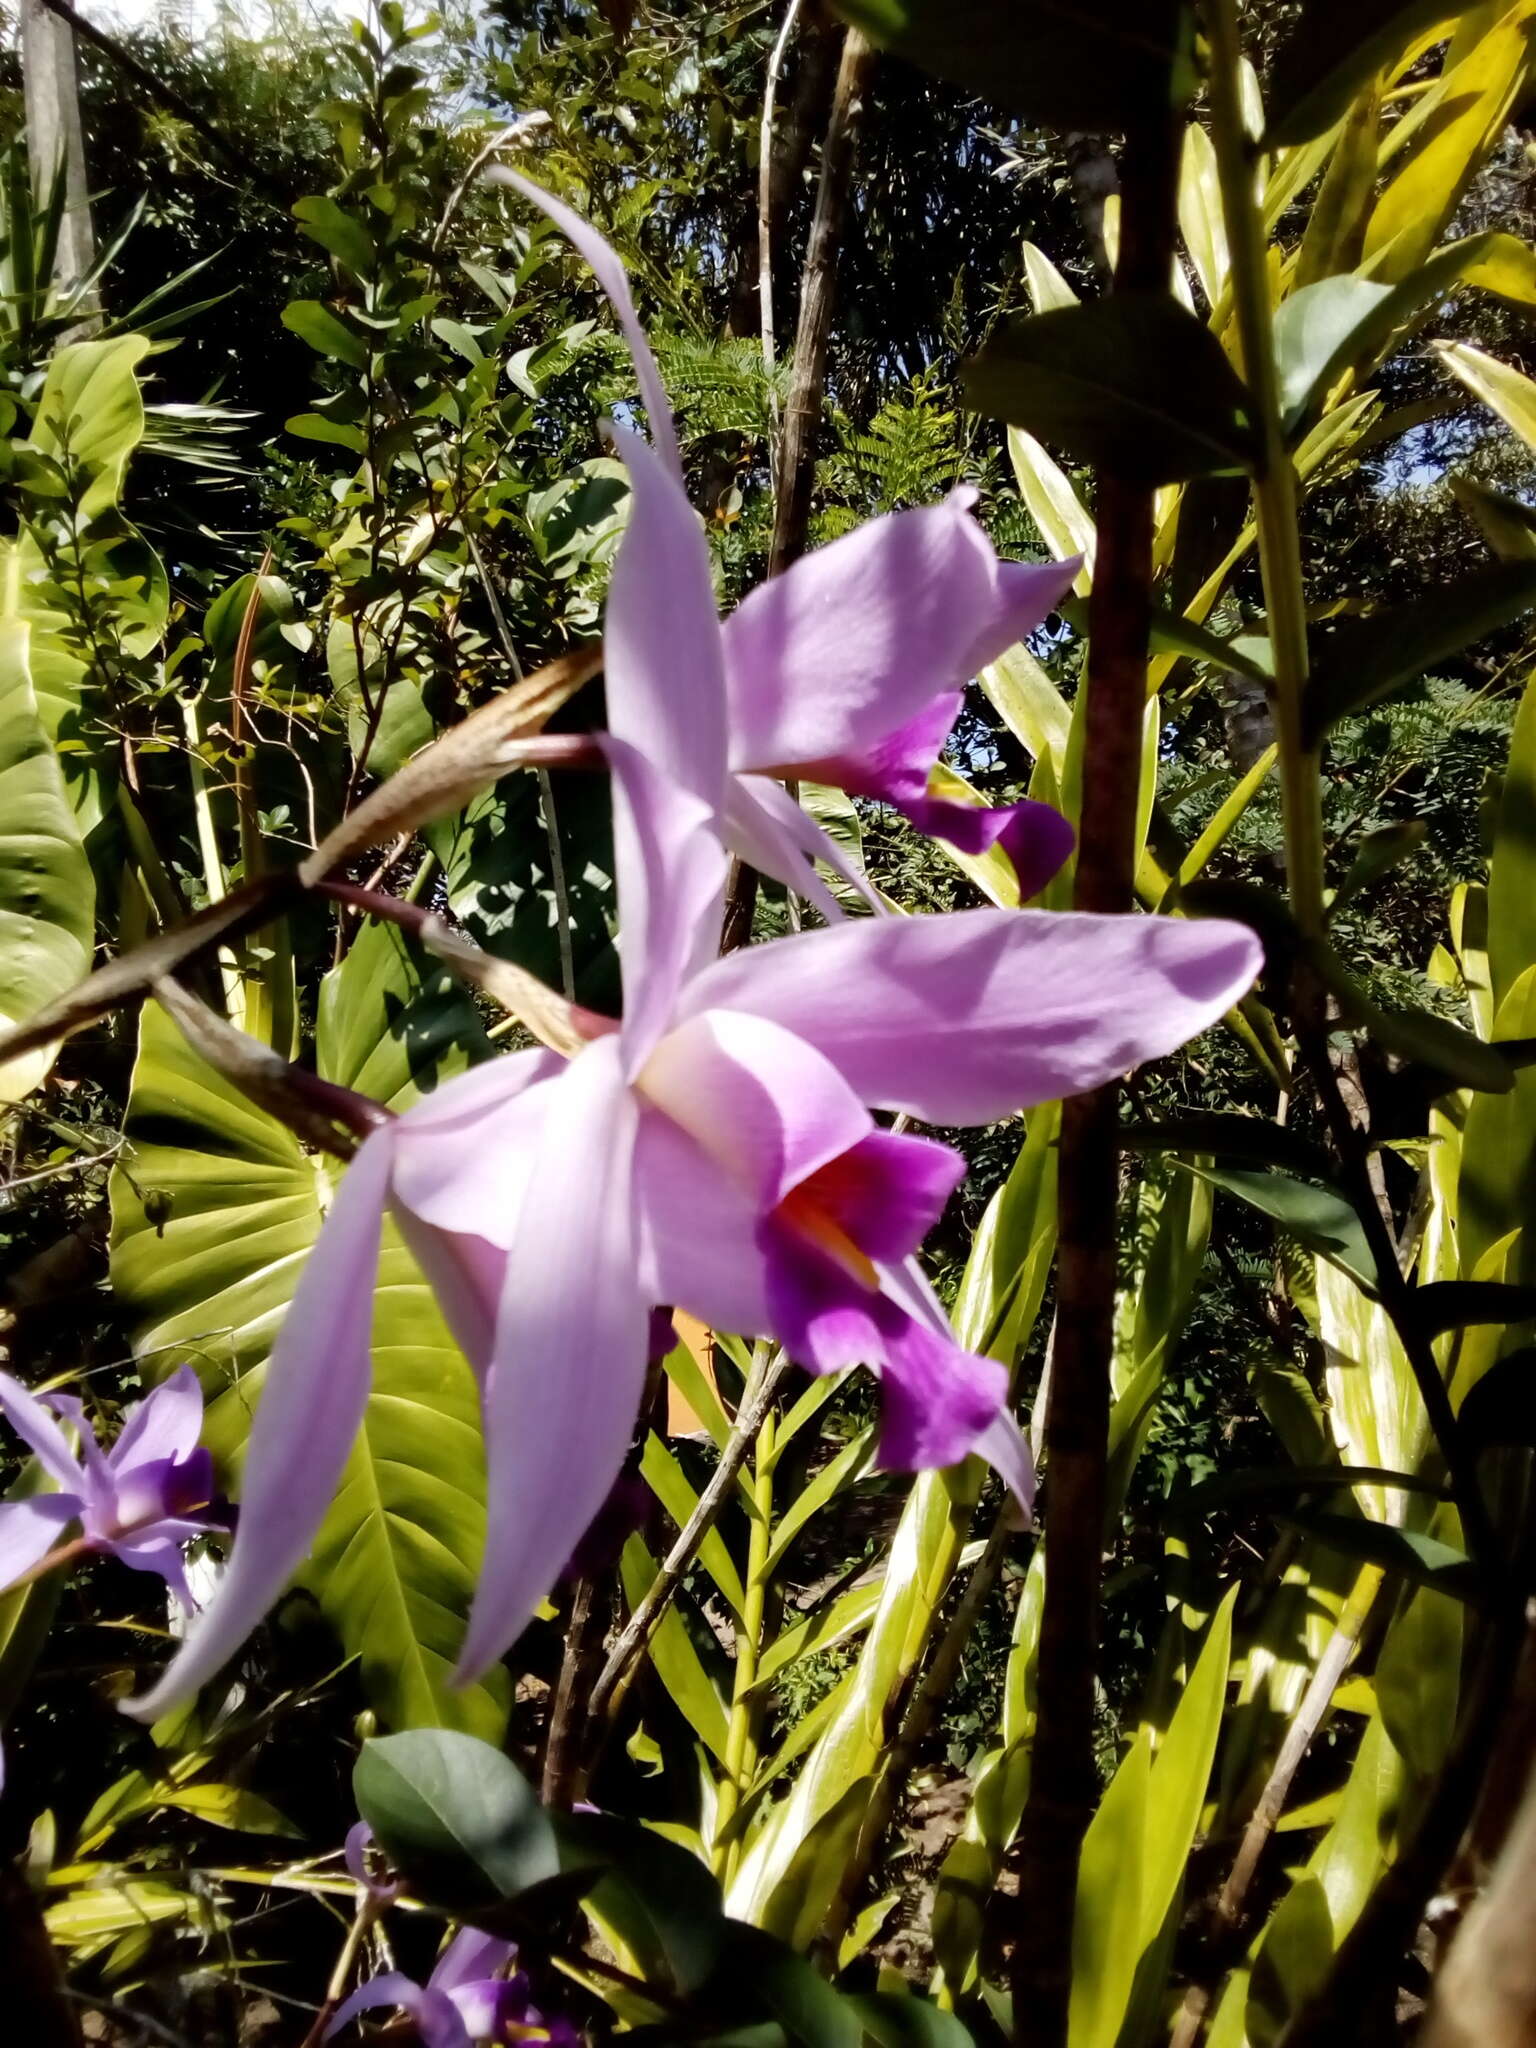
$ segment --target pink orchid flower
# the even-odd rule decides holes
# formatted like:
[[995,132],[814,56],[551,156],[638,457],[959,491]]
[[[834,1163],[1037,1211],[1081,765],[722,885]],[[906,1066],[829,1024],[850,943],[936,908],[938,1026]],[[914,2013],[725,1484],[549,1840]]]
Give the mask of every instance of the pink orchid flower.
[[536,1009],[547,1047],[501,1058],[457,1078],[368,1138],[345,1174],[273,1350],[244,1465],[242,1522],[222,1582],[158,1686],[130,1710],[151,1719],[214,1675],[265,1613],[305,1557],[336,1489],[370,1394],[372,1313],[383,1213],[391,1207],[482,1384],[488,1475],[486,1554],[459,1666],[467,1680],[515,1642],[608,1495],[629,1446],[642,1396],[652,1308],[673,1303],[720,1330],[775,1337],[812,1372],[867,1365],[882,1379],[884,1463],[927,1468],[980,1451],[1027,1501],[1033,1480],[1000,1363],[961,1350],[913,1255],[964,1168],[948,1147],[876,1126],[877,1109],[940,1125],[979,1124],[1089,1088],[1176,1048],[1220,1016],[1252,982],[1262,957],[1253,933],[1234,923],[985,910],[854,920],[717,958],[726,858],[718,831],[729,777],[727,695],[706,543],[665,456],[620,428],[635,503],[613,570],[605,626],[623,1022],[571,1009],[546,992]]
[[[964,685],[984,666],[1039,627],[1070,589],[1081,560],[1028,565],[1000,560],[970,511],[979,493],[965,485],[937,505],[878,517],[805,557],[752,592],[724,622],[693,622],[713,639],[726,690],[728,779],[722,806],[723,829],[734,850],[763,872],[808,897],[831,919],[842,911],[809,862],[819,859],[868,892],[865,879],[774,778],[817,781],[893,804],[921,831],[975,855],[998,843],[1015,867],[1022,902],[1038,894],[1073,850],[1073,828],[1052,806],[1031,800],[990,809],[929,796],[929,778],[962,706]],[[515,189],[547,214],[581,253],[612,304],[632,354],[659,461],[652,491],[671,491],[685,508],[686,488],[667,396],[615,250],[580,215],[529,180],[498,166],[486,176]],[[675,765],[655,754],[652,733],[632,729],[610,698],[611,729],[651,752],[665,771]]]
[[[112,1451],[104,1454],[77,1398],[56,1394],[40,1401],[10,1376],[0,1372],[0,1410],[59,1490],[0,1504],[0,1590],[38,1565],[67,1526],[79,1520],[86,1547],[111,1555],[134,1568],[160,1575],[185,1611],[193,1609],[182,1562],[181,1542],[206,1533],[214,1480],[210,1454],[197,1446],[204,1416],[201,1389],[191,1366],[184,1366],[130,1410]],[[60,1426],[60,1416],[76,1429],[81,1450],[77,1456]]]
[[514,1944],[472,1928],[463,1928],[444,1951],[425,1986],[398,1972],[383,1973],[363,1983],[342,2003],[322,2036],[329,2041],[363,2011],[391,2006],[408,2014],[425,2048],[476,2048],[476,2044],[551,2043],[557,2048],[576,2048],[579,2038],[565,2019],[548,2020],[532,2005],[526,1976],[503,1974],[516,1953]]

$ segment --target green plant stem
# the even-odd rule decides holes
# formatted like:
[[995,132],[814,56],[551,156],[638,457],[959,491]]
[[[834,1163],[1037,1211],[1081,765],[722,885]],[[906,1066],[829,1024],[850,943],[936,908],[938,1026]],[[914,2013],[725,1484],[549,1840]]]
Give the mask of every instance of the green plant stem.
[[1261,576],[1268,616],[1274,675],[1271,697],[1278,747],[1289,889],[1295,919],[1306,934],[1320,933],[1323,925],[1324,854],[1319,757],[1304,744],[1302,703],[1308,672],[1305,599],[1300,548],[1297,472],[1285,439],[1275,358],[1267,240],[1254,184],[1254,149],[1243,122],[1237,0],[1207,0],[1206,15],[1212,55],[1210,93],[1212,129],[1231,266],[1231,288],[1243,372],[1252,401],[1261,444],[1260,467],[1253,488]]
[[[1014,2038],[1021,2048],[1064,2048],[1068,2034],[1073,1926],[1081,1845],[1100,1794],[1094,1747],[1100,1589],[1106,1506],[1118,1209],[1118,1088],[1112,1085],[1063,1103],[1058,1175],[1059,1243],[1056,1342],[1045,1420],[1045,1580],[1038,1664],[1038,1711],[1028,1799],[1021,1828],[1012,1966]],[[1135,840],[1152,603],[1155,496],[1152,486],[1105,468],[1098,479],[1098,551],[1090,603],[1083,792],[1074,906],[1086,912],[1124,914],[1134,905]],[[1170,102],[1128,134],[1122,164],[1122,234],[1114,288],[1137,293],[1167,291],[1173,261],[1181,122]]]
[[93,1546],[88,1538],[82,1536],[73,1539],[47,1554],[33,1565],[9,1581],[0,1591],[0,1595],[7,1596],[73,1564],[92,1551]]
[[765,1411],[755,1440],[753,1476],[748,1488],[750,1525],[743,1611],[736,1637],[733,1691],[724,1762],[726,1776],[717,1794],[714,1866],[722,1882],[730,1882],[740,1858],[742,1842],[728,1827],[756,1770],[762,1701],[753,1694],[763,1645],[764,1624],[771,1577],[768,1563],[771,1549],[776,1416],[771,1407]]

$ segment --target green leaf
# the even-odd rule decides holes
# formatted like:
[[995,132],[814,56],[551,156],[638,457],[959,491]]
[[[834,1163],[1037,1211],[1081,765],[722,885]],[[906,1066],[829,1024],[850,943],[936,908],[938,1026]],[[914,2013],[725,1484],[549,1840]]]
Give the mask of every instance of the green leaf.
[[1333,1189],[1315,1187],[1281,1172],[1210,1168],[1184,1161],[1185,1170],[1247,1203],[1311,1250],[1336,1265],[1371,1295],[1377,1286],[1377,1268],[1354,1207]]
[[1308,745],[1316,743],[1332,724],[1393,692],[1498,627],[1536,607],[1536,561],[1507,561],[1490,564],[1403,606],[1339,624],[1328,636],[1316,642],[1303,708]]
[[1453,373],[1473,394],[1498,415],[1527,446],[1536,449],[1536,381],[1469,344],[1438,342],[1433,347],[1443,366]]
[[554,1832],[534,1793],[510,1759],[488,1743],[456,1730],[420,1728],[365,1742],[352,1774],[356,1806],[387,1856],[420,1896],[463,1915],[486,1909],[558,1874],[561,1863]]
[[1449,479],[1450,488],[1460,508],[1476,523],[1493,553],[1503,560],[1536,560],[1536,511],[1511,495],[1494,490],[1473,477],[1453,474]]
[[[162,1374],[187,1357],[197,1366],[209,1399],[207,1438],[228,1473],[237,1466],[272,1344],[331,1195],[327,1168],[195,1055],[158,1005],[144,1009],[126,1122],[126,1168],[112,1179],[112,1282],[146,1371]],[[483,1544],[483,1451],[474,1378],[441,1321],[431,1293],[391,1225],[386,1225],[375,1310],[373,1395],[335,1502],[317,1538],[306,1578],[344,1645],[359,1658],[372,1705],[392,1724],[441,1723],[499,1737],[509,1697],[504,1673],[464,1690],[451,1682]],[[414,983],[403,955],[394,964],[402,979],[372,991],[400,1041],[377,1070],[409,1077]],[[321,1042],[321,1072],[341,1081],[358,1072],[359,1041],[327,1023]]]
[[878,44],[917,65],[1046,124],[1068,130],[1122,129],[1137,122],[1148,106],[1186,99],[1193,82],[1187,39],[1189,24],[1177,0],[1076,0],[1069,6],[1016,6],[1009,0],[834,0],[838,11]]
[[321,979],[316,1025],[317,1049],[324,1076],[398,1111],[409,1107],[442,1078],[491,1055],[493,1048],[469,992],[439,962],[423,953],[399,926],[370,918],[361,925],[341,962]]
[[1427,837],[1427,827],[1421,820],[1399,820],[1377,828],[1363,835],[1357,844],[1349,870],[1333,894],[1328,911],[1330,919],[1357,894],[1368,888],[1423,847]]
[[1425,313],[1441,305],[1459,285],[1479,286],[1517,304],[1536,304],[1536,252],[1510,234],[1487,232],[1465,238],[1438,251],[1394,286],[1356,275],[1335,276],[1293,292],[1276,313],[1275,344],[1287,429],[1293,436],[1306,426],[1331,389],[1347,372],[1354,372],[1357,383],[1369,376],[1395,335]]
[[[40,717],[28,659],[31,628],[22,620],[0,617],[0,1031],[31,1016],[78,981],[90,967],[94,924],[94,884],[91,868],[57,761]],[[49,1046],[0,1065],[0,1103],[17,1101],[48,1074],[56,1048]]]
[[1463,1552],[1422,1533],[1365,1518],[1296,1509],[1279,1518],[1304,1530],[1325,1545],[1358,1562],[1376,1565],[1409,1581],[1464,1602],[1480,1605],[1488,1592],[1479,1572]]
[[1312,948],[1309,956],[1321,979],[1337,998],[1345,1020],[1366,1030],[1382,1045],[1440,1073],[1459,1086],[1496,1094],[1508,1094],[1515,1085],[1515,1071],[1495,1046],[1450,1021],[1427,1011],[1388,1010],[1373,1001],[1330,948],[1323,945]]
[[1169,295],[1124,293],[1068,309],[1009,320],[962,370],[967,404],[1064,447],[1078,458],[1142,482],[1156,483],[1251,468],[1258,452],[1247,392],[1212,332]]
[[342,209],[334,199],[322,196],[307,196],[294,203],[292,211],[303,233],[318,243],[355,277],[361,280],[370,276],[376,264],[376,253],[372,237],[360,219]]
[[1413,1312],[1416,1325],[1430,1338],[1470,1325],[1512,1325],[1536,1318],[1536,1287],[1490,1281],[1450,1280],[1420,1285],[1413,1294]]
[[144,437],[144,409],[136,372],[152,346],[144,335],[125,335],[106,340],[74,342],[59,350],[51,360],[27,445],[41,454],[67,460],[87,481],[78,511],[85,522],[116,507],[129,455]]
[[284,423],[286,432],[298,438],[339,446],[360,456],[366,451],[366,437],[360,428],[311,411],[289,417]]
[[[690,1634],[678,1601],[674,1599],[664,1610],[647,1647],[649,1660],[667,1693],[699,1738],[721,1763],[725,1759],[727,1743],[727,1712],[720,1690],[706,1670]],[[641,1538],[635,1534],[626,1541],[619,1568],[625,1600],[632,1613],[657,1577],[659,1567]]]
[[1014,1365],[1028,1343],[1044,1294],[1056,1241],[1056,1141],[1059,1130],[1059,1109],[1050,1103],[1029,1111],[1024,1140],[1007,1180],[992,1198],[974,1237],[953,1308],[953,1322],[964,1347]]
[[552,1816],[563,1872],[600,1871],[603,1877],[587,1901],[609,1939],[617,1932],[648,1983],[669,1984],[682,1996],[700,1992],[718,1969],[728,1937],[718,1882],[696,1855],[651,1828],[608,1814],[579,1812]]
[[[653,1431],[648,1434],[641,1460],[641,1473],[680,1532],[685,1527],[698,1505],[698,1496],[672,1452]],[[743,1616],[747,1599],[739,1575],[717,1526],[707,1532],[698,1550],[699,1559],[737,1616]]]
[[[956,2015],[913,1993],[898,1994],[886,1992],[847,1997],[846,2001],[862,2024],[866,2034],[882,2048],[974,2048],[973,2039]],[[876,1901],[888,1914],[892,1901]],[[867,1940],[855,1952],[860,1954]]]
[[1100,1802],[1083,1842],[1079,1865],[1076,1907],[1072,1922],[1072,1960],[1067,2048],[1114,2048],[1129,2004],[1141,1951],[1143,1868],[1147,1847],[1152,1741],[1150,1730],[1143,1730],[1133,1743]]
[[872,1619],[880,1598],[881,1586],[877,1578],[872,1583],[853,1587],[786,1630],[767,1649],[758,1668],[753,1690],[762,1690],[799,1660],[820,1652],[862,1631]]
[[1332,1173],[1328,1155],[1291,1128],[1240,1112],[1187,1113],[1165,1121],[1122,1126],[1120,1144],[1133,1151],[1173,1150],[1233,1157],[1324,1180]]
[[1290,37],[1277,56],[1269,83],[1269,118],[1265,144],[1272,147],[1287,147],[1323,133],[1344,115],[1357,90],[1409,43],[1418,30],[1446,17],[1445,0],[1353,0],[1344,8],[1325,0],[1305,0]]
[[359,371],[368,369],[369,349],[364,338],[321,302],[310,300],[296,300],[284,307],[281,316],[283,324],[307,343],[320,355],[338,360]]

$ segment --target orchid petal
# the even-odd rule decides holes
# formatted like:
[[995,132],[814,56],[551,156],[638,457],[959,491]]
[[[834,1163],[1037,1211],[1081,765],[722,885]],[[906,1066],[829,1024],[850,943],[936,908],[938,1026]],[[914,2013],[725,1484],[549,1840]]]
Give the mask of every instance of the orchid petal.
[[451,1992],[466,1984],[495,1978],[517,1956],[516,1944],[473,1927],[463,1927],[441,1953],[428,1981],[430,1986],[445,1992]]
[[196,1450],[203,1425],[204,1405],[200,1384],[192,1367],[185,1363],[133,1407],[107,1461],[115,1474],[122,1475],[132,1466],[165,1460],[184,1461]]
[[1039,895],[1071,856],[1077,838],[1069,821],[1052,806],[1029,798],[1006,806],[975,805],[925,796],[901,802],[898,807],[911,824],[925,836],[942,840],[973,857],[998,844],[1014,868],[1021,903]]
[[917,1320],[903,1315],[887,1334],[886,1357],[880,1376],[882,1419],[877,1463],[888,1470],[922,1470],[952,1465],[977,1450],[1006,1406],[1009,1376],[1006,1367],[990,1358],[970,1353]]
[[632,1079],[668,1025],[683,983],[717,951],[726,867],[724,852],[713,828],[713,813],[663,775],[642,751],[610,736],[602,744],[611,764],[615,869],[622,915],[618,940],[624,997],[621,1031],[625,1074]]
[[566,1063],[556,1055],[539,1049],[501,1057],[456,1078],[398,1119],[394,1127],[393,1199],[423,1224],[438,1232],[474,1235],[504,1249],[512,1242],[534,1152],[553,1098],[548,1084],[565,1071]]
[[45,1405],[77,1433],[80,1461],[86,1477],[85,1491],[88,1502],[109,1506],[113,1493],[112,1473],[81,1400],[77,1397],[60,1393],[52,1393],[45,1397]]
[[820,859],[863,894],[877,912],[884,908],[877,891],[834,841],[780,784],[766,777],[739,775],[730,779],[724,813],[724,830],[733,851],[753,868],[799,893],[831,922],[841,921],[844,910],[811,863]]
[[361,2012],[382,2007],[398,2008],[410,2015],[425,2048],[474,2048],[474,2040],[449,1996],[437,1990],[422,1987],[399,1972],[389,1972],[373,1978],[361,1985],[342,2003],[321,2037],[328,2042]]
[[868,1135],[873,1125],[867,1108],[835,1068],[809,1044],[763,1017],[712,1009],[673,1029],[658,1045],[636,1082],[641,1092],[715,1158],[763,1210],[771,1209],[798,1183]]
[[631,477],[631,510],[613,565],[604,617],[604,672],[609,732],[643,751],[660,772],[715,812],[723,800],[727,754],[726,703],[722,644],[707,543],[679,478],[647,443],[626,429],[612,429],[612,440]]
[[344,1176],[274,1346],[252,1426],[243,1468],[239,1525],[228,1563],[214,1596],[194,1621],[178,1654],[151,1692],[127,1704],[125,1710],[148,1722],[189,1696],[218,1672],[255,1628],[306,1557],[334,1496],[363,1418],[370,1386],[372,1325],[382,1220],[393,1163],[394,1127],[379,1129],[364,1143]]
[[1262,963],[1262,948],[1250,930],[1229,921],[977,910],[908,918],[852,921],[733,953],[710,966],[683,992],[682,1014],[727,1008],[777,1023],[819,1049],[864,1101],[942,1125],[983,1123],[1033,1104],[1077,1093],[1172,1051],[1220,1017],[1250,986]]
[[734,769],[780,769],[866,749],[924,709],[939,691],[959,688],[982,666],[1039,625],[1071,587],[1077,563],[1030,566],[1001,563],[969,511],[975,492],[961,490],[939,505],[882,516],[815,551],[750,593],[724,626]]
[[942,839],[973,857],[999,842],[1015,869],[1022,901],[1038,894],[1060,869],[1073,850],[1076,836],[1069,822],[1050,805],[1028,799],[1010,806],[988,807],[929,796],[929,778],[964,702],[961,692],[943,692],[909,721],[893,729],[862,753],[848,751],[806,765],[805,774],[854,794],[891,803],[924,835]]
[[506,1255],[503,1249],[472,1233],[440,1231],[422,1223],[412,1212],[397,1203],[392,1210],[398,1228],[429,1286],[453,1338],[482,1384],[492,1362],[498,1308],[505,1281]]
[[22,1385],[8,1374],[0,1371],[0,1411],[56,1484],[66,1491],[84,1488],[85,1475],[54,1415]]
[[814,1174],[798,1191],[837,1226],[860,1251],[877,1262],[900,1261],[912,1254],[937,1222],[968,1168],[964,1155],[934,1140],[877,1129]]
[[638,1108],[625,1083],[618,1042],[606,1037],[578,1056],[555,1085],[560,1096],[537,1145],[533,1177],[538,1199],[526,1202],[507,1261],[505,1290],[485,1399],[489,1513],[484,1565],[470,1616],[458,1674],[465,1683],[477,1677],[517,1638],[603,1503],[629,1447],[644,1385],[648,1315],[636,1278],[633,1161]]
[[503,165],[493,166],[484,173],[488,181],[514,188],[549,217],[583,257],[613,307],[633,359],[654,443],[680,479],[682,474],[671,411],[661,376],[633,303],[624,266],[616,251],[588,221],[546,190]]
[[710,1327],[747,1336],[765,1335],[770,1327],[764,1283],[763,1258],[756,1241],[759,1206],[704,1148],[667,1117],[652,1109],[641,1116],[635,1166],[640,1237],[638,1274],[648,1299],[675,1304]]
[[82,1504],[78,1496],[68,1493],[53,1493],[0,1502],[0,1593],[45,1557],[58,1535],[80,1514]]

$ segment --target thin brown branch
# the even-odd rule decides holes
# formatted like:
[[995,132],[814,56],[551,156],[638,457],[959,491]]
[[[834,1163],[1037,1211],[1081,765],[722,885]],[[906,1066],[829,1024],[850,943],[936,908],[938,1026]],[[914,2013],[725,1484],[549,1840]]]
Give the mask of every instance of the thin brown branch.
[[[1099,1795],[1094,1746],[1099,1600],[1107,1500],[1108,1427],[1117,1241],[1118,1089],[1110,1086],[1064,1103],[1060,1144],[1058,1298],[1055,1357],[1046,1422],[1045,1588],[1038,1662],[1038,1713],[1028,1802],[1022,1823],[1012,1971],[1015,2040],[1032,2048],[1063,2048],[1067,2035],[1074,1909],[1081,1844]],[[1084,790],[1074,902],[1078,910],[1124,914],[1132,910],[1136,820],[1153,574],[1154,493],[1106,468],[1099,481],[1097,561],[1090,602]],[[1128,135],[1122,169],[1122,240],[1115,282],[1117,291],[1166,291],[1173,257],[1181,123],[1171,112],[1153,110],[1144,126]]]
[[663,1561],[658,1574],[612,1648],[588,1702],[588,1716],[594,1727],[613,1714],[627,1687],[629,1675],[702,1544],[722,1512],[789,1364],[782,1355],[767,1354],[761,1370],[749,1378],[731,1435],[685,1527]]
[[[823,148],[821,173],[801,283],[792,380],[785,407],[776,456],[774,516],[767,573],[775,576],[801,556],[806,547],[814,482],[816,447],[822,418],[826,359],[835,296],[837,263],[845,226],[864,99],[877,53],[856,29],[845,33]],[[740,860],[731,863],[720,950],[730,952],[749,940],[757,886],[756,871]]]

